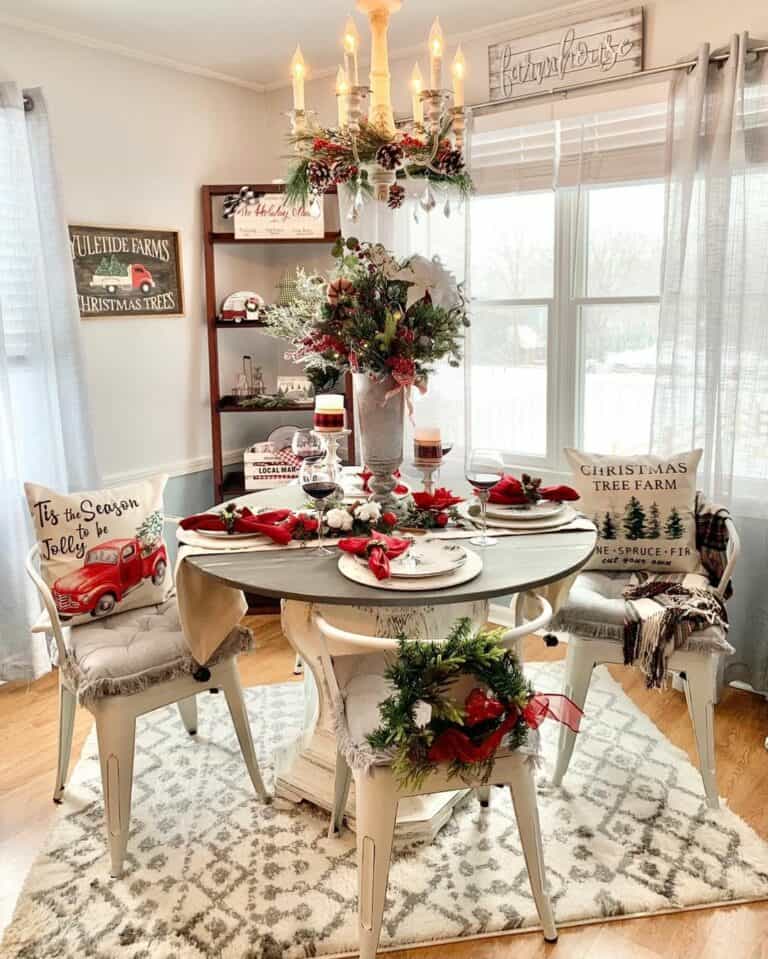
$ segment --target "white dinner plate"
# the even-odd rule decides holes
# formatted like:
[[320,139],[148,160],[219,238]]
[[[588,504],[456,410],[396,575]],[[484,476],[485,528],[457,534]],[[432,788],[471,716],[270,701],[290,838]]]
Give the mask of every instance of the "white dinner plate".
[[233,539],[251,538],[258,534],[251,532],[236,532],[230,533],[226,531],[203,530],[202,529],[193,531],[206,538],[223,539],[228,540]]
[[[571,506],[565,506],[563,510],[552,518],[532,521],[528,520],[519,520],[513,517],[502,519],[488,515],[487,522],[489,528],[525,531],[545,531],[559,528],[569,524],[579,515]],[[471,516],[468,511],[472,503],[461,503],[457,508],[460,516],[474,523],[479,523],[480,516]]]
[[489,503],[487,507],[488,515],[503,519],[512,519],[526,522],[551,518],[557,516],[566,508],[562,502],[550,502],[546,501],[524,506],[513,506]]
[[[416,579],[444,575],[455,571],[467,561],[467,552],[463,547],[456,543],[428,539],[414,542],[402,556],[390,561],[391,577],[410,579]],[[359,564],[367,567],[367,560],[362,557],[355,557]]]
[[436,576],[416,578],[392,577],[379,581],[368,566],[359,564],[356,557],[348,553],[343,553],[338,560],[339,571],[348,579],[359,584],[381,589],[397,591],[417,591],[443,589],[463,584],[475,578],[481,573],[483,564],[480,556],[472,550],[466,549],[466,561],[452,572]]

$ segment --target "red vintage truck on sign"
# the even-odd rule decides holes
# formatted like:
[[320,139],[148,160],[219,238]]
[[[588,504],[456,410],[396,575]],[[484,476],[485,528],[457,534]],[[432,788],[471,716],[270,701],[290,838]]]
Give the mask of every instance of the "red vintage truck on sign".
[[125,595],[149,577],[155,585],[160,585],[164,579],[167,567],[167,553],[163,543],[143,555],[138,538],[108,540],[86,552],[84,565],[80,569],[65,575],[54,582],[52,589],[55,604],[62,620],[89,613],[95,617],[110,615]]
[[119,290],[138,290],[147,295],[156,284],[150,271],[143,264],[130,264],[125,267],[125,272],[118,274],[104,274],[94,273],[90,285],[104,288],[110,295],[115,293]]

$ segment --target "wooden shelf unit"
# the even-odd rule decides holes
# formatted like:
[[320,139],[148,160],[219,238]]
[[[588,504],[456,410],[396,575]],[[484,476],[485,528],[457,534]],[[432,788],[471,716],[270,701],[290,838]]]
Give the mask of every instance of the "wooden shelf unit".
[[[297,239],[287,238],[256,240],[236,240],[233,233],[214,229],[213,201],[217,198],[239,192],[241,184],[203,185],[201,190],[204,257],[206,318],[209,366],[212,449],[214,483],[214,500],[218,503],[245,493],[243,469],[229,470],[225,475],[223,460],[221,418],[223,414],[238,413],[273,413],[290,412],[305,416],[312,411],[311,405],[304,408],[288,405],[277,409],[245,408],[236,405],[231,395],[222,395],[220,382],[218,332],[227,329],[238,330],[263,328],[265,324],[260,319],[237,323],[218,320],[219,306],[216,287],[215,258],[216,247],[222,244],[267,245],[290,245],[315,247],[319,244],[331,245],[340,236],[340,232],[326,232],[323,238]],[[354,423],[351,378],[348,374],[345,385],[345,406],[348,424]],[[285,191],[284,184],[260,184],[252,186],[256,193],[280,193]],[[355,439],[353,431],[348,440],[349,461],[355,462]]]

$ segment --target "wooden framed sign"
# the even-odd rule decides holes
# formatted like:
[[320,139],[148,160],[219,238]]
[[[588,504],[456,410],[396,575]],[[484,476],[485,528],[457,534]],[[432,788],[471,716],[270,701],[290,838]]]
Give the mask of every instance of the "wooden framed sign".
[[69,235],[81,318],[112,316],[177,316],[183,314],[183,284],[179,232],[172,231],[86,226],[69,226]]
[[623,11],[528,36],[495,43],[489,47],[489,77],[490,99],[495,100],[559,88],[592,80],[626,75],[643,70],[643,7],[634,7]]
[[264,194],[256,198],[255,202],[241,207],[234,217],[234,231],[236,239],[307,238],[322,238],[324,234],[323,200],[319,200],[319,215],[312,216],[308,208],[289,204],[284,193]]

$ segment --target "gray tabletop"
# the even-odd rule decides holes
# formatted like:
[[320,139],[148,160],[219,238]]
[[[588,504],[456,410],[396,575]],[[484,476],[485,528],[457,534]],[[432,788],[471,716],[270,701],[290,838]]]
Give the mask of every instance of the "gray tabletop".
[[[224,553],[190,556],[186,560],[207,575],[249,593],[301,601],[362,606],[416,606],[468,602],[517,592],[551,583],[577,571],[587,562],[595,547],[596,532],[564,532],[498,538],[496,546],[477,550],[483,557],[483,569],[479,576],[469,582],[446,589],[415,591],[397,591],[360,585],[344,578],[337,568],[338,558],[336,551],[332,557],[316,555],[311,547],[299,550]],[[280,496],[261,494],[246,497],[239,501],[260,505],[286,503],[286,492]],[[476,549],[466,540],[461,540],[469,549]]]

